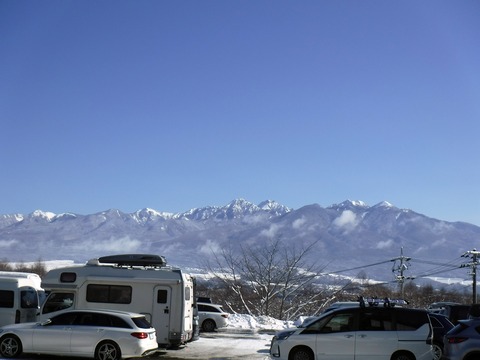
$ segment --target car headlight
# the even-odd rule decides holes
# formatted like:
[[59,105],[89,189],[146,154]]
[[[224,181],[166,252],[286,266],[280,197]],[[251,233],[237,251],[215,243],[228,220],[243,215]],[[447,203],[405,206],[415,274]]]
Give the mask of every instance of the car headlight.
[[288,339],[289,337],[297,331],[297,329],[295,329],[293,330],[283,331],[276,334],[274,339],[280,341]]

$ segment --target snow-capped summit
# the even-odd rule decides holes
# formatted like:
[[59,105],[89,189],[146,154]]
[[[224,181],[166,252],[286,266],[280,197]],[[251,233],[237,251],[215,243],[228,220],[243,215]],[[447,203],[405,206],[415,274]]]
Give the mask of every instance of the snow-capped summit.
[[387,201],[382,201],[372,207],[377,208],[391,208],[395,206]]
[[56,216],[57,215],[51,212],[47,212],[40,210],[35,210],[35,211],[31,213],[30,217],[33,218],[40,218],[44,219],[48,221],[52,221]]
[[291,211],[293,210],[291,209],[286,206],[282,205],[275,201],[271,200],[267,200],[262,202],[258,205],[259,208],[272,214],[278,216],[278,215],[282,215]]
[[136,220],[138,222],[143,224],[149,221],[157,219],[168,219],[173,218],[174,214],[172,213],[164,212],[160,212],[156,210],[149,208],[143,208],[145,209],[138,210],[134,213],[132,214],[132,218]]
[[339,204],[334,204],[326,208],[331,209],[333,209],[339,211],[357,209],[368,209],[369,207],[365,202],[358,200],[346,200]]

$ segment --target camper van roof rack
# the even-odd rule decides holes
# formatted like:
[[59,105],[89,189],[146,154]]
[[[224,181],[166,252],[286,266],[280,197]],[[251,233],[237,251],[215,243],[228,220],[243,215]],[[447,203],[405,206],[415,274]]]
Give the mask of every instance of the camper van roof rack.
[[384,299],[375,297],[366,298],[362,296],[359,296],[357,300],[360,302],[360,307],[377,307],[375,306],[392,307],[399,306],[408,304],[408,301],[401,299],[391,299],[387,297],[383,298]]
[[106,256],[98,258],[98,263],[110,264],[114,264],[118,266],[133,266],[156,267],[164,267],[167,263],[165,257],[159,255],[145,254],[122,254],[120,255],[114,255]]

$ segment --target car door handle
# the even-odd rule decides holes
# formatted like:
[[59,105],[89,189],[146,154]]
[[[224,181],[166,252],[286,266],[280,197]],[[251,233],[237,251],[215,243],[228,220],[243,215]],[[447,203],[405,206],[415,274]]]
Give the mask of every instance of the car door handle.
[[347,338],[351,338],[354,336],[352,334],[343,335]]
[[368,336],[365,334],[361,334],[357,336],[361,337],[359,338],[364,338]]

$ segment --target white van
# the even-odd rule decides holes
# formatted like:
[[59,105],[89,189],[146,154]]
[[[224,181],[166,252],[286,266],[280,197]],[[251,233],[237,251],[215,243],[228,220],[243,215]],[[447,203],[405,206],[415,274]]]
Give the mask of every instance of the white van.
[[360,306],[358,307],[344,307],[327,312],[298,328],[287,329],[276,333],[271,343],[270,354],[272,359],[285,360],[297,359],[308,360],[329,360],[333,359],[352,360],[367,360],[378,359],[401,360],[433,360],[431,343],[433,331],[427,311],[397,307],[372,307]]
[[183,273],[180,269],[166,265],[165,259],[159,255],[137,254],[127,254],[102,257],[88,261],[86,265],[54,269],[48,272],[43,278],[42,285],[49,294],[40,311],[40,319],[44,320],[66,309],[102,309],[117,310],[141,313],[145,315],[157,332],[157,341],[162,346],[177,346],[185,343],[191,339],[193,335],[194,278],[188,274]]
[[45,298],[45,294],[40,285],[42,280],[39,275],[33,273],[21,272],[0,271],[0,326],[8,325],[10,324],[36,321],[39,306]]

